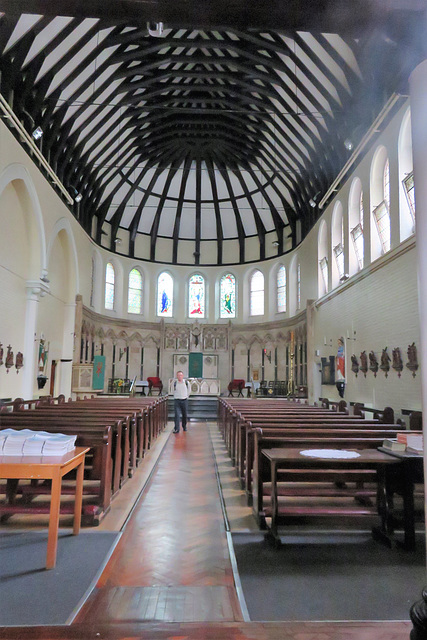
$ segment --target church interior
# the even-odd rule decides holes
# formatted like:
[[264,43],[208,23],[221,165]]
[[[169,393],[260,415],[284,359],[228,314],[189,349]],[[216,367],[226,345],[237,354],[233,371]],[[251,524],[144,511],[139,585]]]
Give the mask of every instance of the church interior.
[[[427,48],[427,2],[423,0],[341,0],[245,3],[120,0],[1,0],[0,5],[0,367],[0,639],[130,638],[227,640],[320,638],[347,640],[427,638],[427,611],[423,460],[423,408],[427,400],[427,259],[420,247],[427,242]],[[46,433],[74,437],[69,466],[8,454],[8,430],[30,430],[34,447]],[[187,432],[172,433],[177,372],[190,382]],[[418,451],[406,451],[415,437]]]

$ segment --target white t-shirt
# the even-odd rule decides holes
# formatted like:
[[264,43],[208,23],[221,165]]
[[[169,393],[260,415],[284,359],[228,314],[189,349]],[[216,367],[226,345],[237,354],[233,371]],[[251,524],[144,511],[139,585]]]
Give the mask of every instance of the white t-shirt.
[[177,399],[185,399],[189,397],[190,393],[190,387],[189,382],[184,380],[180,383],[177,379],[174,384],[174,398]]

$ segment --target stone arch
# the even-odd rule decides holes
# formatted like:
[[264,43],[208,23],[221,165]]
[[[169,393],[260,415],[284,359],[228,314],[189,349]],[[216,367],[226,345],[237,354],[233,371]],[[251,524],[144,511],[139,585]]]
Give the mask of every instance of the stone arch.
[[22,209],[25,213],[29,239],[32,240],[28,243],[29,255],[27,280],[38,280],[40,276],[46,273],[46,239],[42,211],[37,192],[29,172],[26,167],[18,163],[13,163],[6,167],[0,175],[0,196],[11,183],[22,205]]
[[65,218],[60,218],[55,224],[49,239],[47,250],[47,265],[50,266],[50,261],[54,244],[57,239],[59,241],[64,254],[67,273],[68,290],[66,296],[66,302],[70,304],[74,302],[77,294],[80,288],[79,281],[78,260],[76,244],[69,220]]

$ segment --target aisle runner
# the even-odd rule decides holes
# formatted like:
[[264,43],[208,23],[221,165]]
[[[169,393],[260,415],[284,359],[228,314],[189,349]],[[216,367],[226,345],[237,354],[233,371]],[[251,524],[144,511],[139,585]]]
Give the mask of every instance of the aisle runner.
[[187,433],[172,434],[162,454],[149,488],[136,507],[111,560],[98,583],[98,590],[78,619],[94,622],[159,620],[170,621],[221,621],[240,620],[241,616],[235,593],[214,467],[211,445],[206,424],[190,422]]

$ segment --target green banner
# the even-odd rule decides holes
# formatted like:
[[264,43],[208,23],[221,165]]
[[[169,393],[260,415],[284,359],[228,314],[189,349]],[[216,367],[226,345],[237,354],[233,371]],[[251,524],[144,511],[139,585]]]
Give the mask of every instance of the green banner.
[[203,378],[203,354],[199,353],[189,353],[189,367],[188,376],[191,378]]
[[106,356],[94,356],[93,371],[93,375],[92,388],[95,390],[103,390],[104,388],[105,366]]

